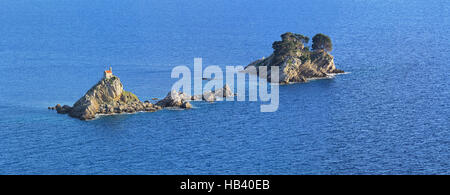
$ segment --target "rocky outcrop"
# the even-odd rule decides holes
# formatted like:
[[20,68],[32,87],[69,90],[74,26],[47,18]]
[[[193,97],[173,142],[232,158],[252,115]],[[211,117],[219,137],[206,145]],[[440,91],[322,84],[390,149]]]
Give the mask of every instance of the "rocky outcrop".
[[203,100],[209,102],[213,102],[217,100],[217,98],[222,98],[231,97],[235,96],[235,95],[229,86],[227,84],[223,87],[214,91],[207,91],[202,94],[192,96],[191,99],[192,100]]
[[190,105],[189,101],[191,98],[192,97],[186,94],[186,93],[174,91],[169,92],[165,98],[157,102],[156,105],[163,107],[163,108],[168,107],[176,107],[181,108],[188,109],[192,108],[191,103]]
[[142,111],[153,112],[162,108],[160,106],[154,105],[149,102],[141,102],[136,95],[123,89],[123,86],[120,80],[117,76],[113,76],[106,78],[106,77],[101,80],[95,85],[82,97],[71,107],[67,105],[62,106],[58,104],[55,107],[56,111],[61,114],[69,114],[69,116],[85,120],[94,119],[99,114],[133,113]]
[[217,98],[232,97],[236,95],[233,93],[228,85],[224,85],[224,87],[219,89],[215,91],[208,91],[202,94],[198,95],[189,96],[188,94],[182,92],[178,92],[174,90],[168,93],[166,97],[155,104],[158,106],[160,106],[163,108],[170,107],[177,108],[188,109],[192,108],[192,105],[188,102],[191,100],[202,100],[210,102],[213,102],[217,100]]
[[[309,41],[309,38],[302,35],[290,33],[281,34],[282,41],[276,41],[273,45],[274,52],[267,58],[257,60],[249,64],[246,68],[247,72],[250,67],[255,67],[258,74],[262,77],[267,77],[268,81],[272,81],[271,76],[270,67],[275,66],[279,66],[279,83],[284,84],[295,82],[306,82],[308,79],[315,78],[327,77],[331,74],[342,73],[345,72],[336,68],[334,62],[334,57],[324,50],[318,50],[310,51],[308,47],[304,45]],[[261,66],[267,66],[267,75],[264,75],[258,71]]]
[[72,109],[73,108],[67,105],[62,106],[59,104],[58,103],[55,107],[55,108],[57,112],[57,113],[61,114],[65,114],[69,113]]

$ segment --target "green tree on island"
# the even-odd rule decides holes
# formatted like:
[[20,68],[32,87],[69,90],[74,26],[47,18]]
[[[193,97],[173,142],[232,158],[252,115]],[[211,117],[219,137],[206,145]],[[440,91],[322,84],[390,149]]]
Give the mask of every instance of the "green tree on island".
[[309,41],[309,37],[299,34],[288,32],[281,35],[282,41],[275,41],[272,46],[276,55],[285,55],[290,54],[295,55],[291,53],[294,52],[306,50],[310,49],[306,46],[305,48],[305,45],[307,45]]
[[292,33],[292,36],[296,38],[297,40],[302,42],[304,45],[308,44],[309,41],[309,37],[299,34],[295,33]]
[[313,50],[323,50],[329,52],[333,51],[332,50],[332,42],[329,36],[325,35],[321,33],[320,33],[318,34],[317,34],[313,37],[312,42],[313,42],[312,47]]

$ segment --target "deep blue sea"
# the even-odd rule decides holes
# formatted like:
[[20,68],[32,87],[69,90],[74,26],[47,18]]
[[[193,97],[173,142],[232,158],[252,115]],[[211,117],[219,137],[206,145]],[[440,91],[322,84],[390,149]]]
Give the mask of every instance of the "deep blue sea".
[[[450,2],[446,0],[317,0],[251,1],[229,0],[154,1],[132,0],[115,1],[97,0],[1,0],[0,8],[0,174],[450,174]],[[193,66],[195,56],[203,58],[203,66],[212,65],[227,66],[246,65],[255,60],[271,54],[273,41],[280,40],[280,35],[286,32],[297,32],[311,37],[318,33],[325,33],[333,39],[336,66],[350,73],[330,79],[316,80],[308,83],[280,86],[280,107],[276,113],[260,113],[260,106],[263,102],[224,102],[208,103],[194,102],[195,109],[182,111],[176,110],[109,116],[90,121],[81,121],[46,109],[58,103],[71,105],[102,77],[102,71],[112,65],[115,75],[120,77],[126,90],[134,92],[142,100],[165,97],[176,80],[170,77],[172,68],[179,65]]]

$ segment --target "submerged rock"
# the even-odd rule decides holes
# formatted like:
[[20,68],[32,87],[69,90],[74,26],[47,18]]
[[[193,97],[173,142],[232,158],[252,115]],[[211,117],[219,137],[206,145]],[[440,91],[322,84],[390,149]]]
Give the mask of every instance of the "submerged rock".
[[[246,68],[248,72],[252,66],[261,77],[267,77],[267,80],[272,82],[270,67],[275,66],[279,66],[279,83],[283,84],[287,84],[291,82],[306,82],[307,79],[314,78],[326,77],[330,74],[335,73],[343,73],[345,72],[336,68],[334,62],[334,57],[324,50],[318,50],[310,51],[309,48],[304,45],[309,41],[309,38],[302,35],[291,33],[286,33],[281,35],[282,41],[277,41],[273,43],[274,53],[268,57],[257,60],[249,64]],[[266,66],[267,68],[267,75],[265,75],[259,72],[259,67]]]

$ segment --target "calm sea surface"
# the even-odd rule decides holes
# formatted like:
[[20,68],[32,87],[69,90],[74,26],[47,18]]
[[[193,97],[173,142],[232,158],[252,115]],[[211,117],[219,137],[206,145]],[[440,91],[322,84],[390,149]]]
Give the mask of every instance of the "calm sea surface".
[[[266,1],[211,0],[177,1],[136,1],[2,0],[0,4],[0,145],[0,174],[450,174],[450,4],[448,0],[420,0]],[[329,34],[333,41],[335,61],[338,67],[350,73],[332,79],[318,80],[303,84],[280,86],[280,106],[278,112],[262,113],[258,111],[262,102],[238,102],[194,103],[194,109],[184,111],[166,110],[154,113],[129,114],[104,117],[91,121],[82,121],[48,111],[47,107],[58,103],[71,105],[101,78],[103,70],[112,65],[115,74],[120,77],[126,89],[135,93],[141,100],[164,97],[177,79],[170,79],[171,69],[178,65],[193,66],[193,57],[203,57],[203,65],[245,65],[272,52],[271,43],[280,39],[280,34],[289,31],[311,36],[317,33]]]

